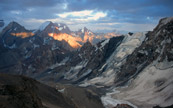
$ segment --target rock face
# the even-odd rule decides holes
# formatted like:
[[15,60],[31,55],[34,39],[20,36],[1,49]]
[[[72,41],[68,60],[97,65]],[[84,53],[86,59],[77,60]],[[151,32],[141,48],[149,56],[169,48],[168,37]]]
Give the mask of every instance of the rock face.
[[115,107],[113,108],[134,108],[126,104],[119,104]]
[[[0,101],[1,99],[0,104],[1,108],[103,108],[103,106],[98,96],[92,94],[92,92],[87,91],[81,88],[76,88],[74,87],[69,90],[68,89],[67,87],[64,93],[63,94],[61,90],[56,90],[56,89],[40,83],[33,79],[21,76],[17,76],[5,74],[0,74]],[[70,92],[70,90],[74,91],[72,92]],[[73,95],[73,94],[77,94],[78,95]]]
[[[74,50],[77,48],[82,46],[82,44],[86,42],[91,40],[89,35],[94,33],[87,29],[88,28],[84,28],[84,30],[79,31],[83,34],[87,34],[87,36],[81,37],[80,36],[82,35],[77,35],[73,32],[71,32],[67,25],[60,23],[53,23],[49,21],[47,21],[40,26],[39,29],[33,31],[25,29],[25,28],[16,22],[12,22],[3,29],[0,35],[0,46],[1,50],[0,57],[1,57],[0,62],[0,72],[5,73],[22,74],[34,77],[39,75],[40,73],[44,72],[48,69],[53,65],[60,64],[61,61],[69,57],[68,55],[75,55],[76,52]],[[79,61],[81,61],[78,55],[75,63],[77,63],[78,65]],[[71,61],[70,64],[72,64],[73,63]],[[98,39],[101,40],[101,38]],[[71,60],[74,61],[76,60]]]
[[[129,102],[134,105],[137,105],[134,107],[147,108],[153,108],[153,106],[157,106],[164,107],[171,106],[173,103],[173,97],[172,99],[173,93],[172,91],[173,87],[173,78],[172,80],[173,74],[172,75],[173,69],[173,62],[172,58],[173,52],[172,53],[173,47],[172,45],[173,41],[173,18],[171,17],[172,18],[167,18],[161,19],[158,25],[152,32],[148,32],[145,39],[139,47],[134,50],[132,54],[128,56],[125,62],[121,65],[119,70],[117,71],[116,72],[116,76],[114,82],[114,91],[108,93],[103,97],[103,101],[108,102],[104,99],[110,98],[110,102],[108,103],[115,102],[120,102],[121,104]],[[124,85],[129,85],[123,88]]]
[[[81,86],[95,85],[104,86],[110,86],[114,85],[114,81],[117,73],[122,65],[122,64],[126,62],[126,58],[135,50],[135,48],[139,47],[145,38],[145,33],[136,33],[131,36],[129,35],[124,36],[123,40],[117,46],[115,44],[113,45],[110,44],[110,46],[115,46],[117,47],[111,48],[112,47],[108,48],[113,50],[104,50],[106,51],[109,56],[109,51],[111,52],[111,55],[107,58],[103,59],[106,61],[102,64],[102,66],[97,68],[97,73],[101,73],[101,74],[88,80],[84,82]],[[114,43],[116,42],[111,42]],[[115,39],[117,39],[116,37]]]
[[[1,72],[17,74],[23,74],[31,76],[36,73],[39,73],[43,71],[49,66],[56,63],[61,61],[70,51],[72,48],[67,42],[54,40],[54,39],[48,35],[48,33],[53,31],[52,30],[53,23],[49,22],[47,26],[42,31],[42,32],[39,30],[35,33],[25,29],[25,28],[15,22],[11,22],[8,26],[4,28],[0,35],[0,45],[1,50],[0,57],[1,57],[0,62],[0,68]],[[58,30],[54,30],[54,32],[59,33],[60,31]]]
[[42,84],[32,79],[20,76],[15,76],[3,74],[0,74],[0,84],[1,82],[0,89],[0,106],[3,108],[56,108],[64,108],[62,107],[71,108],[77,108],[69,98],[65,97],[60,93],[56,91],[56,90],[52,88]]
[[2,30],[0,38],[1,38],[3,43],[5,47],[12,48],[10,49],[18,47],[24,42],[22,38],[24,38],[29,37],[34,35],[33,33],[28,30],[27,30],[22,26],[15,22],[12,22]]
[[101,75],[103,71],[98,71],[103,65],[106,61],[112,54],[114,51],[121,43],[124,38],[124,36],[118,36],[120,37],[116,37],[106,40],[103,41],[94,46],[88,41],[76,52],[71,56],[69,56],[67,61],[58,65],[56,65],[52,68],[51,66],[46,72],[45,70],[45,75],[42,77],[37,77],[37,78],[45,80],[47,80],[47,78],[45,77],[56,79],[55,81],[67,80],[71,82],[69,83],[74,83],[78,84],[82,82],[86,79],[88,79],[88,80],[96,77],[97,76]]
[[171,106],[166,107],[162,107],[156,106],[152,108],[172,108],[173,106],[172,104]]
[[115,83],[119,84],[123,84],[123,82],[130,80],[128,79],[134,77],[139,73],[147,66],[157,59],[157,62],[164,62],[164,60],[168,61],[169,62],[173,61],[173,52],[172,54],[173,46],[173,35],[172,37],[173,31],[173,19],[165,18],[166,19],[161,19],[158,25],[153,31],[146,34],[146,38],[145,40],[140,47],[139,47],[127,58],[127,62],[123,65],[122,66],[120,72],[119,72],[115,81]]

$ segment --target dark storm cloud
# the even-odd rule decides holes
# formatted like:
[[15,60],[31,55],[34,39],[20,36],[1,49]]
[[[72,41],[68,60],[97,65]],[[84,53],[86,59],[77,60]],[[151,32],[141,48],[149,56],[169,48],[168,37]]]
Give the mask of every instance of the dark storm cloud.
[[[44,14],[49,14],[48,16],[52,17],[54,15],[53,14],[62,12],[67,11],[73,11],[90,10],[94,10],[92,9],[99,10],[109,12],[110,17],[112,15],[111,12],[117,11],[117,14],[127,15],[129,14],[133,14],[141,16],[150,16],[155,17],[170,16],[173,14],[172,9],[173,11],[173,5],[172,7],[173,1],[173,0],[127,0],[1,0],[0,5],[0,9],[1,13],[6,12],[13,11],[11,10],[26,12],[30,9],[30,10],[33,9],[34,10],[28,14],[31,14],[30,16],[34,15],[33,17],[39,18],[37,17],[40,16],[46,16],[45,18],[47,18],[47,16]],[[67,3],[69,5],[68,6],[67,10],[62,10],[62,7],[63,3]],[[28,15],[26,16],[29,17]]]
[[59,4],[64,3],[64,0],[1,0],[0,5],[2,10],[19,10],[24,9],[24,10],[28,8],[43,7],[43,8],[47,7],[51,7],[57,5],[55,4]]
[[[143,20],[147,18],[145,17],[152,17],[156,18],[161,17],[172,16],[173,14],[173,8],[172,3],[173,5],[173,0],[70,0],[69,4],[68,6],[69,10],[76,11],[90,9],[95,9],[105,11],[109,13],[108,16],[114,18],[118,16],[118,19],[120,19],[129,17],[129,20],[125,19],[123,20],[128,21],[138,22],[139,21],[135,21],[140,19],[142,18]],[[133,18],[134,20],[132,20]]]
[[171,0],[69,0],[69,9],[72,10],[78,11],[80,10],[91,9],[108,10],[115,10],[125,12],[130,12],[132,13],[138,11],[138,9],[151,7],[154,6],[161,6],[171,9],[173,9],[172,7],[173,1]]
[[[97,20],[91,21],[86,23],[88,24],[93,23],[91,24],[106,23],[115,23],[113,22],[122,23],[144,24],[151,23],[156,23],[161,17],[172,16],[173,16],[173,8],[172,3],[173,5],[173,0],[0,0],[0,19],[9,20],[9,21],[14,20],[21,21],[19,20],[34,19],[44,19],[42,20],[50,19],[54,19],[59,18],[58,14],[61,14],[65,12],[81,11],[86,10],[92,10],[95,12],[103,12],[107,14],[107,16],[105,17],[100,18]],[[72,19],[78,18],[81,16],[70,16],[66,18],[65,17],[64,22],[68,21]],[[83,23],[85,22],[80,22]]]
[[11,19],[12,17],[15,21],[16,17],[27,18],[42,18],[40,19],[54,18],[55,16],[54,14],[59,12],[62,11],[62,7],[64,2],[64,0],[1,0],[0,3],[0,7],[1,17],[7,19],[11,17]]

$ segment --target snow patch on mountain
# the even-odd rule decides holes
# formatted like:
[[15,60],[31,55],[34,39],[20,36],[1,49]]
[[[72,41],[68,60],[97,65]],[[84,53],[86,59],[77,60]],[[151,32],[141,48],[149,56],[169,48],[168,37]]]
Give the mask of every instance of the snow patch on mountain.
[[113,88],[113,92],[107,93],[106,94],[106,95],[101,97],[101,100],[103,104],[105,107],[106,108],[112,108],[118,105],[119,104],[127,104],[133,107],[133,108],[137,108],[137,106],[136,106],[131,103],[127,101],[114,99],[110,96],[113,94],[119,93],[121,91],[118,91],[114,89]]
[[43,45],[48,45],[53,38],[51,37],[44,37],[43,41]]
[[84,29],[85,28],[81,29],[81,32],[84,33]]
[[7,47],[11,49],[12,49],[17,47],[15,43],[13,45],[9,46]]
[[25,59],[27,59],[31,57],[32,53],[30,52],[27,51],[29,50],[25,50],[26,56],[25,54]]
[[34,48],[39,48],[40,46],[41,45],[33,44],[33,48],[36,49]]
[[58,90],[58,92],[64,93],[65,89],[65,88]]
[[17,27],[15,27],[14,30],[15,32],[17,29]]
[[118,63],[118,65],[124,60],[125,62],[125,58],[130,54],[138,47],[140,46],[145,39],[146,35],[145,36],[146,32],[142,32],[140,33],[136,33],[131,36],[130,35],[126,35],[122,43],[119,45],[110,58],[107,62],[108,65],[110,62],[114,62],[112,63],[117,66]]
[[65,64],[69,59],[69,57],[64,58],[60,63],[53,64],[53,65],[48,68],[53,69],[59,66],[65,65]]
[[69,80],[73,80],[77,79],[77,75],[82,68],[86,67],[86,66],[88,62],[89,61],[85,60],[81,62],[80,63],[73,67],[71,67],[71,69],[66,73],[65,73],[64,77],[65,75],[65,79]]
[[109,70],[105,72],[103,72],[102,76],[96,77],[90,80],[86,81],[82,84],[81,84],[78,86],[85,87],[86,87],[90,85],[94,85],[99,88],[99,87],[103,87],[100,85],[107,85],[108,86],[113,84],[115,76],[114,70],[112,69]]
[[101,45],[100,49],[104,47],[109,41],[111,39],[106,39],[105,41],[101,43]]
[[33,37],[28,41],[31,43],[33,43],[35,41],[35,37]]
[[[141,108],[151,108],[154,106],[158,105],[162,107],[164,107],[172,105],[173,99],[172,94],[173,96],[173,78],[172,80],[173,74],[172,75],[173,69],[173,65],[171,61],[171,63],[166,60],[162,61],[164,62],[158,62],[157,60],[152,63],[152,64],[148,66],[139,74],[137,78],[133,80],[129,86],[125,88],[116,88],[121,92],[117,93],[112,93],[111,99],[112,98],[116,100],[123,100],[128,101],[132,103]],[[111,95],[107,95],[108,97]],[[102,100],[105,101],[107,100]],[[165,65],[166,64],[168,65]]]
[[63,27],[59,27],[58,30],[62,31],[63,29]]

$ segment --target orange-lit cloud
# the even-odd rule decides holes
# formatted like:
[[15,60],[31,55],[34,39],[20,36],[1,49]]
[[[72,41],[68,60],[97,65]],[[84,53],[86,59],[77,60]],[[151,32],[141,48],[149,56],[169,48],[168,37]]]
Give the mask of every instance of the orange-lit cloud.
[[30,32],[21,32],[19,33],[12,33],[10,34],[17,37],[26,38],[34,35],[34,33]]

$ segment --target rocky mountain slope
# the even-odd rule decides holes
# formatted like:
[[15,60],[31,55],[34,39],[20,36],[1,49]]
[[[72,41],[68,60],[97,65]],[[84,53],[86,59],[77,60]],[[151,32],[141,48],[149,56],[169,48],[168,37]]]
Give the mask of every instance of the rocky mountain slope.
[[[33,79],[21,76],[4,74],[0,74],[0,104],[1,108],[103,108],[101,101],[97,95],[93,95],[93,92],[85,90],[81,88],[75,88],[69,87],[71,91],[70,90],[69,92],[67,87],[64,91],[56,89],[40,83]],[[79,95],[74,95],[74,94],[78,94]]]
[[84,44],[81,48],[72,55],[66,57],[62,62],[52,66],[44,72],[44,76],[43,74],[36,77],[34,78],[38,78],[40,80],[45,80],[52,79],[52,81],[67,81],[71,83],[75,83],[78,84],[84,81],[85,83],[87,78],[88,80],[96,77],[102,75],[103,71],[98,71],[104,64],[107,60],[112,54],[116,48],[120,45],[124,38],[124,36],[118,36],[120,37],[115,37],[101,42],[96,45],[92,45],[89,41]]
[[[49,21],[47,21],[40,26],[39,29],[33,31],[25,29],[24,27],[19,24],[15,22],[12,22],[5,27],[0,34],[0,45],[2,50],[0,55],[2,59],[0,59],[0,71],[2,72],[9,73],[22,74],[30,76],[34,76],[43,72],[51,66],[57,64],[58,64],[67,57],[68,54],[73,55],[71,51],[73,51],[82,46],[83,43],[87,41],[90,36],[85,39],[82,38],[81,35],[77,35],[69,29],[67,25],[60,23],[53,23]],[[84,34],[87,34],[88,34],[89,30],[85,28]],[[74,34],[76,36],[74,36],[70,34]],[[85,35],[83,36],[86,37]]]
[[[109,93],[104,97],[102,97],[102,99],[104,103],[107,107],[114,106],[118,104],[123,103],[128,104],[136,108],[136,107],[145,108],[151,108],[158,105],[159,106],[164,107],[172,105],[173,100],[172,96],[173,96],[172,88],[173,90],[173,79],[172,81],[173,73],[173,61],[172,57],[173,53],[172,54],[173,46],[173,35],[172,37],[173,31],[173,18],[163,18],[165,19],[161,19],[158,25],[153,31],[146,34],[146,37],[143,43],[139,47],[135,49],[133,53],[127,57],[126,61],[122,66],[121,64],[120,70],[116,72],[116,76],[114,80],[114,87],[113,92]],[[124,88],[118,87],[116,86],[124,86],[122,85],[127,84],[128,86]]]
[[79,34],[79,36],[72,36],[73,32],[67,27],[67,25],[60,23],[53,23],[49,21],[43,23],[37,30],[33,31],[28,30],[19,24],[15,22],[12,22],[7,26],[3,29],[0,35],[0,45],[2,50],[0,55],[2,59],[0,61],[0,71],[6,73],[21,74],[33,77],[39,75],[53,65],[59,64],[65,60],[70,56],[66,56],[68,55],[73,55],[71,51],[75,50],[75,48],[81,47],[81,45],[85,42],[89,41],[90,36],[88,37],[84,34],[89,34],[89,31],[92,35],[93,34],[91,31],[86,28],[84,30],[80,29],[77,33],[82,33],[83,37]]
[[[52,86],[65,93],[65,96],[74,98],[76,103],[75,105],[84,105],[79,99],[75,97],[76,91],[80,93],[79,97],[83,98],[88,96],[80,87],[90,90],[96,91],[95,93],[89,92],[92,94],[96,94],[96,97],[88,97],[96,99],[95,102],[99,104],[98,94],[103,96],[101,98],[102,102],[106,108],[118,107],[119,108],[124,107],[135,108],[139,107],[141,108],[164,107],[171,106],[173,101],[173,79],[172,81],[173,73],[173,35],[173,17],[161,19],[155,30],[148,32],[130,33],[126,35],[118,36],[114,36],[111,38],[101,41],[96,44],[90,43],[94,41],[93,37],[97,38],[96,34],[85,28],[75,32],[70,31],[66,25],[49,22],[44,23],[38,30],[32,32],[19,25],[14,22],[3,30],[0,36],[0,59],[0,72],[18,74],[23,74],[34,78],[44,83]],[[22,32],[18,35],[14,26],[11,30],[13,23],[18,26]],[[74,50],[73,45],[81,46],[76,50]],[[58,83],[69,84],[73,85],[62,85]],[[87,106],[90,100],[86,99]],[[91,105],[95,105],[93,102]]]
[[[1,51],[0,68],[1,72],[10,73],[30,75],[30,74],[33,75],[34,73],[38,73],[42,71],[48,67],[46,66],[49,66],[56,63],[56,62],[60,62],[70,51],[72,49],[73,49],[66,41],[62,41],[54,40],[52,37],[48,36],[48,32],[52,30],[53,29],[50,29],[53,24],[54,23],[49,23],[49,24],[41,33],[40,30],[36,33],[30,32],[32,31],[27,30],[16,22],[11,22],[8,26],[4,28],[0,35],[0,45],[2,50]],[[55,32],[61,32],[57,30],[56,30]]]
[[122,64],[126,62],[126,58],[135,50],[135,48],[139,47],[144,40],[145,38],[145,33],[136,33],[132,35],[127,34],[129,35],[124,36],[124,38],[121,43],[116,49],[112,50],[113,51],[109,58],[107,58],[103,65],[96,71],[101,72],[103,73],[99,75],[98,76],[84,82],[81,86],[96,85],[105,86],[109,86],[114,84],[114,81],[116,76],[116,72],[119,71]]

